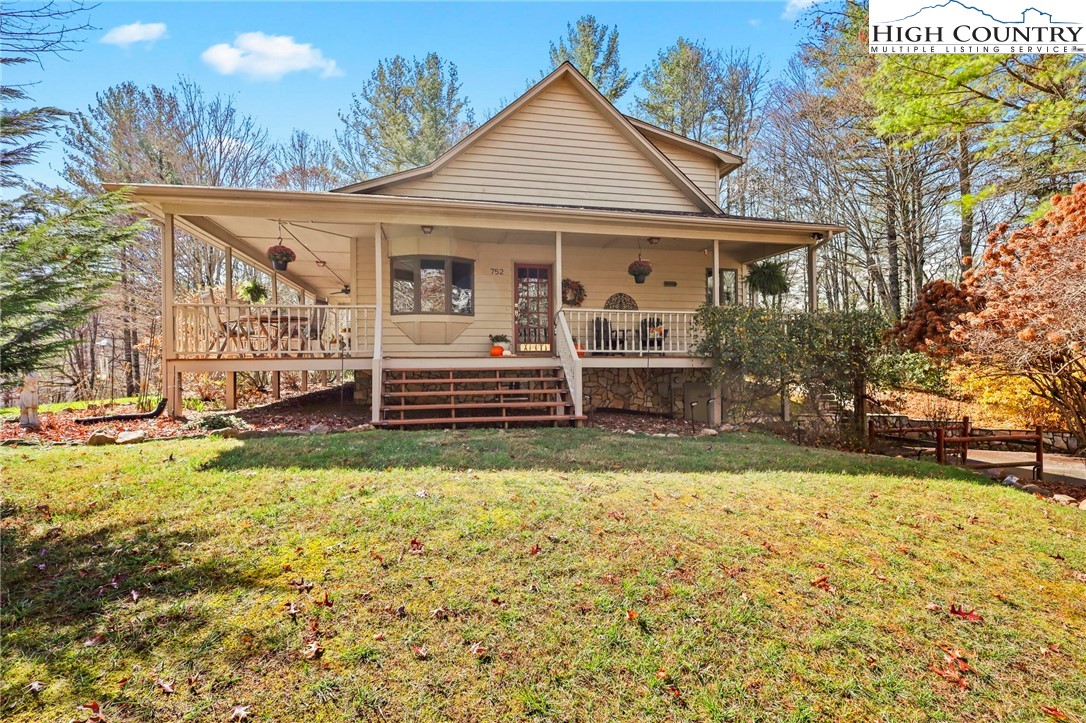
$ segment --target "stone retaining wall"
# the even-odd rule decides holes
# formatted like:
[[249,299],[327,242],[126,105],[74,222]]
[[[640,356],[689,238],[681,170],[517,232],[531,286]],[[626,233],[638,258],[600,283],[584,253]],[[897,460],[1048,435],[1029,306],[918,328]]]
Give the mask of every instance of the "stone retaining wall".
[[[868,419],[875,419],[878,429],[896,430],[904,436],[909,436],[908,428],[929,427],[947,423],[948,420],[912,419],[904,415],[892,414],[871,414]],[[1030,434],[1036,430],[980,428],[973,426],[971,434],[978,435],[978,440],[970,443],[970,447],[981,449],[1021,451],[1026,446],[1022,443],[994,442],[984,442],[980,437],[991,435]],[[1042,435],[1045,451],[1057,453],[1075,453],[1083,447],[1082,443],[1073,433],[1056,431],[1043,431]]]
[[[709,369],[682,369],[594,368],[589,367],[582,370],[583,390],[586,410],[591,411],[602,408],[684,416],[685,405],[683,384],[687,382],[709,384]],[[672,377],[678,375],[682,382],[672,386]]]

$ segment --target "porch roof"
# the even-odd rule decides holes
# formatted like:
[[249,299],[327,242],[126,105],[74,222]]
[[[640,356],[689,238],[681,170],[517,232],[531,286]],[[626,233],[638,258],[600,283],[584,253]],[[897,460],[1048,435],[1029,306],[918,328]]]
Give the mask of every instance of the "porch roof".
[[148,184],[106,184],[107,189],[131,188],[132,200],[157,218],[167,213],[184,216],[237,216],[312,222],[365,224],[398,223],[546,231],[599,232],[603,225],[614,234],[748,242],[802,246],[819,245],[827,236],[847,230],[842,226],[830,223],[803,222],[736,216],[727,214],[623,209],[569,205],[554,205],[382,195]]

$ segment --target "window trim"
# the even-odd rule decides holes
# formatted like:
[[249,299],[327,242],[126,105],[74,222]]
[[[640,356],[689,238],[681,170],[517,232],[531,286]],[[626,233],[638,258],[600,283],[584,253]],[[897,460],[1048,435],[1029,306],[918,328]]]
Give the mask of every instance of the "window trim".
[[[718,268],[718,272],[731,271],[734,275],[734,283],[730,285],[733,296],[732,302],[727,302],[721,299],[721,306],[728,305],[736,305],[740,303],[739,292],[740,294],[740,272],[739,268],[722,266]],[[707,267],[705,277],[706,284],[705,288],[707,305],[712,305],[712,289],[707,282],[713,278],[713,267]],[[718,277],[714,283],[719,283],[719,272]],[[724,288],[722,284],[721,291],[723,296]]]
[[[420,315],[427,316],[441,316],[459,318],[467,318],[474,317],[476,308],[475,287],[475,259],[435,254],[412,254],[389,257],[390,280],[389,313],[394,316]],[[445,311],[423,311],[421,304],[421,266],[423,261],[443,261],[445,265],[446,280],[445,299]],[[457,262],[470,264],[471,273],[471,313],[453,312],[452,295],[452,265]],[[414,261],[414,273],[413,280],[414,288],[413,309],[409,311],[396,311],[394,303],[396,262]]]

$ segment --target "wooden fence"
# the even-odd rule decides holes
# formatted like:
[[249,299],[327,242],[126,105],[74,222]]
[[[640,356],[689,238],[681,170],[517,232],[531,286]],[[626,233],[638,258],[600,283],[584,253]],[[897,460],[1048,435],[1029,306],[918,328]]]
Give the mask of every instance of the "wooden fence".
[[[958,466],[976,470],[1016,467],[1032,467],[1034,481],[1043,481],[1044,467],[1044,443],[1041,428],[1031,433],[990,435],[974,434],[970,418],[966,416],[960,421],[954,421],[923,427],[907,427],[896,429],[879,429],[875,419],[868,419],[868,439],[872,443],[879,439],[904,443],[915,446],[929,446],[934,448],[937,462],[941,464],[949,464],[948,459],[956,455]],[[1025,444],[1033,447],[1033,457],[1005,460],[995,463],[969,460],[970,445],[979,442],[1004,442]],[[931,435],[930,439],[906,436],[909,434],[924,434]]]

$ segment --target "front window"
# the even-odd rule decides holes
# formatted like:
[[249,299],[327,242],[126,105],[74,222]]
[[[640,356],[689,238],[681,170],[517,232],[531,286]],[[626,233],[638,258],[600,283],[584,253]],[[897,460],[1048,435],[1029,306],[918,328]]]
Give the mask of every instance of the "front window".
[[414,256],[392,258],[392,303],[391,310],[393,314],[441,314],[472,315],[474,311],[473,292],[474,265],[473,261],[446,257]]
[[[735,269],[728,269],[720,268],[719,272],[720,294],[720,301],[721,305],[732,304],[737,303],[738,295],[738,271]],[[713,300],[713,273],[711,268],[706,269],[706,303],[712,306]]]

